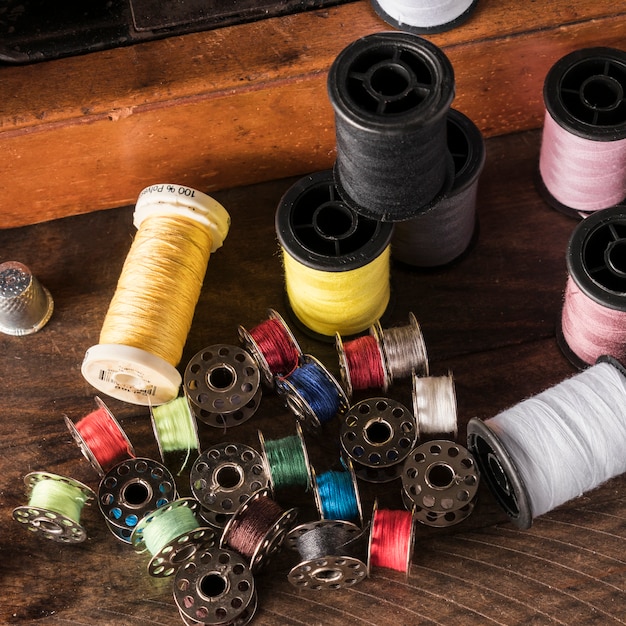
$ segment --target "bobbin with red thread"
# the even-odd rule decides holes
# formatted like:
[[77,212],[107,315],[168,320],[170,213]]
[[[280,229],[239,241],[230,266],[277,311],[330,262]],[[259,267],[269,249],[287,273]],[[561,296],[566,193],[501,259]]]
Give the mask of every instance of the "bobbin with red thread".
[[257,450],[244,444],[227,442],[204,450],[193,464],[190,474],[191,489],[194,496],[200,503],[203,508],[216,514],[232,515],[255,493],[269,486],[269,478],[263,458]]
[[401,464],[415,446],[418,436],[416,419],[406,407],[394,399],[382,397],[376,397],[363,400],[352,406],[343,418],[340,436],[340,441],[343,451],[351,458],[357,477],[369,482],[387,482],[398,478],[402,470]]
[[234,550],[246,557],[254,574],[264,568],[281,548],[286,536],[293,526],[298,512],[297,508],[283,509],[270,497],[268,489],[262,489],[254,494],[239,508],[225,527],[221,541],[221,547]]
[[577,225],[570,238],[566,259],[569,276],[566,285],[560,322],[557,326],[557,343],[565,355],[579,370],[593,364],[603,355],[610,355],[622,362],[626,362],[626,205],[620,205],[592,214]]
[[[110,410],[100,397],[95,396],[95,402],[98,408],[93,412],[84,417],[75,424],[68,416],[64,414],[64,420],[69,431],[84,456],[102,478],[113,466],[122,461],[136,456],[134,449],[126,434]],[[94,428],[101,429],[97,437]]]
[[227,344],[215,344],[200,351],[190,359],[184,374],[184,389],[194,413],[198,419],[211,426],[219,428],[227,428],[244,423],[255,414],[259,406],[262,393],[259,368],[248,352],[240,347]]
[[243,346],[250,354],[260,369],[263,382],[270,388],[274,388],[275,378],[288,375],[297,366],[302,355],[302,351],[298,342],[291,330],[281,315],[271,307],[268,311],[268,319],[248,331],[244,326],[240,325],[237,330]]
[[189,626],[245,626],[253,619],[257,606],[257,593],[254,575],[244,558],[235,551],[217,547],[200,550],[177,571],[174,578],[173,595],[183,623]]
[[100,510],[112,534],[125,543],[130,543],[132,532],[139,521],[149,513],[177,498],[177,489],[173,476],[165,466],[151,459],[136,457],[122,462],[110,469],[100,482],[98,493],[98,499]]
[[318,520],[299,525],[291,530],[286,539],[286,546],[299,553],[302,560],[289,571],[288,576],[289,582],[298,589],[323,590],[327,589],[334,590],[348,588],[365,579],[368,574],[367,566],[359,553],[357,544],[363,533],[358,526],[350,522],[338,520]]
[[[406,494],[415,505],[426,511],[442,514],[462,509],[475,498],[479,484],[479,474],[478,467],[471,452],[459,444],[448,440],[432,440],[424,443],[416,447],[403,463],[402,486]],[[422,516],[416,518],[421,521]]]

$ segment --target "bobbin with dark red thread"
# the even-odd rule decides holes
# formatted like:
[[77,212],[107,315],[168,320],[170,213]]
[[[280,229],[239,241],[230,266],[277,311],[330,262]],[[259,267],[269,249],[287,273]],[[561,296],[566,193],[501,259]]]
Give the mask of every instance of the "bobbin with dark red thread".
[[194,413],[198,419],[211,426],[219,428],[226,428],[242,424],[255,414],[259,406],[262,393],[259,368],[248,352],[239,347],[226,344],[215,344],[200,351],[189,361],[184,374],[184,389]]
[[[543,96],[548,116],[570,136],[601,143],[620,141],[626,138],[626,51],[607,47],[592,47],[574,51],[564,56],[551,67],[544,81]],[[587,213],[581,206],[569,206],[554,196],[553,191],[545,181],[551,174],[549,160],[543,155],[543,141],[536,181],[539,192],[550,206],[570,216],[579,218]],[[623,193],[621,197],[616,197],[594,210],[602,210],[620,202],[625,198]],[[563,156],[555,166],[560,172],[570,159],[565,151]],[[588,176],[588,184],[593,188],[594,180]],[[599,186],[596,191],[602,197],[603,187]],[[623,162],[621,171],[618,175],[625,176]],[[584,177],[584,173],[579,170],[578,175]],[[610,164],[598,163],[601,167]],[[623,186],[626,190],[626,180]]]
[[215,547],[200,551],[177,571],[174,578],[173,595],[183,621],[187,626],[245,626],[253,619],[257,607],[257,596],[256,585],[253,573],[243,557],[234,551],[222,548]]
[[377,397],[363,400],[352,406],[343,418],[340,436],[340,442],[343,450],[352,460],[356,475],[363,480],[370,482],[387,482],[398,478],[402,470],[402,462],[410,453],[417,441],[417,422],[412,413],[401,403],[390,398]]
[[477,464],[471,452],[460,444],[447,440],[433,440],[417,446],[405,460],[402,475],[402,486],[407,495],[417,507],[440,514],[460,510],[476,497],[480,477]]
[[[108,407],[97,395],[94,399],[98,409],[83,418],[76,424],[65,414],[64,421],[74,440],[84,456],[101,477],[114,465],[126,459],[135,458],[135,451],[126,434]],[[106,439],[92,440],[87,435],[87,429],[89,424],[102,418],[109,420],[109,424],[115,433]],[[102,450],[108,445],[107,460],[105,460]]]
[[269,476],[262,456],[257,450],[244,444],[228,442],[204,450],[193,464],[190,474],[190,481],[192,493],[205,509],[214,513],[232,516],[253,494],[269,486]]
[[328,77],[328,94],[335,113],[337,156],[334,168],[335,183],[344,202],[358,213],[380,221],[397,221],[410,218],[430,208],[451,187],[453,176],[453,163],[446,144],[446,116],[455,93],[454,70],[442,50],[430,42],[411,33],[390,31],[372,34],[358,39],[346,47],[332,63]]
[[597,333],[598,327],[593,319],[576,318],[571,309],[571,295],[566,287],[565,301],[557,329],[557,343],[565,355],[579,370],[593,364],[600,355],[609,354],[622,361],[626,360],[626,204],[594,213],[578,224],[571,235],[566,258],[569,278],[581,293],[583,298],[587,298],[615,321],[615,328],[622,327],[623,344],[613,338],[603,337],[594,345],[594,354],[585,358],[575,346],[576,338],[592,330]]
[[111,532],[119,539],[126,543],[130,543],[131,534],[138,522],[149,513],[177,498],[177,489],[173,476],[165,466],[151,459],[145,458],[134,458],[122,462],[110,469],[100,482],[98,493],[99,507]]

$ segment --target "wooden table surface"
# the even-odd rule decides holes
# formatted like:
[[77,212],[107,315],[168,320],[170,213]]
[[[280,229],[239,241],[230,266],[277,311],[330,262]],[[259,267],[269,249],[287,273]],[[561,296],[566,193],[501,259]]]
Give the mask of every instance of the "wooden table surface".
[[[93,411],[96,392],[82,377],[79,369],[86,349],[98,341],[100,329],[133,236],[132,206],[96,212],[0,232],[1,257],[24,262],[55,297],[54,317],[39,333],[24,337],[0,336],[0,623],[21,623],[144,626],[182,623],[173,599],[171,578],[160,579],[147,575],[147,558],[113,536],[94,503],[81,516],[89,538],[78,545],[61,545],[32,534],[12,519],[12,509],[28,502],[22,477],[36,469],[80,479],[97,490],[98,476],[79,451],[62,419],[65,414],[75,421]],[[625,623],[626,477],[622,476],[536,520],[530,530],[520,531],[511,524],[482,481],[474,513],[462,523],[443,530],[419,525],[409,577],[391,570],[376,570],[362,583],[341,592],[297,591],[285,578],[296,557],[286,550],[256,577],[260,600],[254,624],[325,625],[516,624],[606,625]],[[487,140],[487,163],[479,183],[479,237],[465,257],[450,267],[426,272],[393,264],[391,278],[395,296],[389,324],[405,325],[412,310],[421,324],[434,376],[453,372],[458,402],[459,442],[465,444],[467,420],[475,416],[486,419],[576,372],[557,347],[555,333],[566,277],[565,250],[576,221],[547,207],[532,184],[538,160],[540,131],[528,131]],[[264,320],[269,306],[286,315],[283,275],[274,228],[274,212],[282,195],[295,179],[286,179],[214,193],[231,214],[232,227],[223,247],[212,256],[180,368],[199,350],[216,343],[237,344],[237,324],[252,328]],[[259,409],[248,422],[224,432],[199,423],[202,449],[227,440],[258,446],[257,429],[272,439],[292,434],[294,418],[275,395],[265,391]],[[140,456],[159,458],[146,409],[105,397]],[[337,419],[318,436],[305,436],[315,468],[327,468],[337,460]],[[399,480],[382,486],[359,482],[364,511],[369,518],[375,497],[383,508],[401,508]],[[292,326],[303,348],[339,374],[334,346],[311,339]],[[386,395],[410,406],[410,384],[399,380]],[[176,479],[181,494],[190,493],[185,473]],[[302,522],[312,513],[304,506]]]

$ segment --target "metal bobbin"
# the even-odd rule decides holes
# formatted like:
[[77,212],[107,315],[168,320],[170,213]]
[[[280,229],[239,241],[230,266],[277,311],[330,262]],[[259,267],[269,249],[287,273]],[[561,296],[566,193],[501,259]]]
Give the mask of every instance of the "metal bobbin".
[[401,462],[409,455],[417,440],[417,423],[415,418],[405,406],[391,398],[377,397],[361,401],[351,407],[342,422],[340,441],[344,452],[353,460],[356,474],[361,479],[371,482],[387,482],[401,476]]
[[203,508],[214,513],[231,515],[256,492],[268,486],[269,478],[263,458],[255,449],[243,444],[226,442],[206,450],[195,460],[190,473],[190,482],[193,495],[199,501]]
[[[295,588],[317,590],[329,589],[333,590],[346,588],[354,585],[367,577],[368,573],[367,565],[360,559],[348,554],[321,554],[304,560],[292,568],[287,576],[289,581]],[[337,528],[346,534],[347,542],[342,545],[332,547],[339,551],[349,543],[358,539],[362,533],[361,529],[356,525],[350,522],[337,520],[319,520],[299,525],[290,531],[285,541],[285,545],[293,550],[298,550],[298,540],[306,534],[320,530]]]
[[225,344],[216,344],[199,351],[189,362],[184,373],[184,388],[195,416],[208,425],[220,428],[226,428],[242,424],[253,416],[258,409],[262,393],[259,368],[248,352],[237,346]]
[[198,512],[198,516],[211,528],[220,534],[222,533],[233,514],[220,513],[213,511],[201,506]]
[[[276,380],[276,389],[285,402],[287,407],[303,424],[310,432],[317,432],[321,427],[323,422],[314,409],[297,388],[290,381],[288,377],[284,377]],[[337,380],[321,362],[312,355],[304,354],[301,360],[302,364],[312,365],[318,369],[333,390],[335,390],[338,396],[338,402],[337,415],[343,415],[349,406],[349,402],[345,392]]]
[[[429,373],[429,364],[425,342],[420,326],[414,314],[409,312],[409,321],[408,325],[404,327],[385,329],[377,322],[373,325],[379,335],[383,353],[389,377],[391,382],[396,378],[401,377],[404,373],[402,370],[406,369],[408,374],[412,371],[419,375],[427,376]],[[397,341],[397,335],[401,333],[406,333],[408,343],[417,357],[414,363],[404,364],[402,368],[396,363],[392,357],[394,352],[394,345]]]
[[[155,417],[153,405],[149,403],[150,419],[153,432],[158,448],[161,461],[165,463],[169,453],[170,455],[173,452],[167,452],[164,448],[163,443],[159,434],[159,430],[156,417]],[[194,412],[192,408],[188,396],[183,396],[188,410],[188,415],[194,435],[194,441],[196,445],[193,449],[198,455],[200,452],[200,448],[198,430]],[[191,454],[192,450],[190,448],[186,454]],[[160,407],[166,406],[168,403],[163,403]],[[170,401],[170,403],[179,399],[176,398]],[[184,452],[182,449],[177,452]]]
[[454,442],[446,440],[433,440],[420,445],[414,449],[405,461],[402,476],[403,489],[416,506],[437,513],[445,513],[459,510],[471,502],[477,493],[479,482],[479,474],[477,465],[473,456],[466,448]]
[[177,490],[173,476],[167,468],[156,461],[146,458],[134,458],[122,462],[113,467],[101,480],[98,495],[99,506],[109,528],[114,535],[126,543],[130,543],[132,531],[140,520],[149,513],[177,498]]
[[[151,576],[158,577],[167,577],[175,573],[183,564],[194,556],[198,550],[215,546],[217,542],[216,534],[212,529],[198,525],[198,527],[189,532],[185,532],[166,543],[157,553],[152,556],[148,565],[148,571]],[[131,535],[131,543],[136,552],[143,552],[147,550],[145,539],[145,529],[156,520],[161,519],[170,512],[181,507],[185,507],[189,509],[195,514],[200,506],[196,499],[190,498],[181,498],[164,505],[142,518],[135,527]]]
[[424,525],[437,528],[446,528],[458,524],[468,518],[473,511],[476,503],[476,499],[470,501],[460,508],[452,511],[440,512],[430,510],[416,505],[403,488],[401,493],[403,504],[407,510],[412,511],[414,519]]
[[[85,528],[80,524],[80,520],[75,520],[59,512],[42,507],[27,504],[15,508],[12,513],[14,519],[23,524],[32,532],[40,534],[44,537],[60,543],[80,543],[88,537]],[[31,472],[24,477],[24,482],[28,491],[31,492],[39,481],[46,480],[58,481],[81,491],[85,498],[85,502],[94,498],[96,494],[89,487],[74,479],[46,472]]]
[[[257,545],[253,553],[249,558],[251,570],[256,573],[268,564],[273,557],[281,548],[287,534],[293,526],[298,512],[296,508],[285,509],[280,516],[274,522]],[[269,497],[269,489],[263,489],[257,492],[242,505],[238,509],[226,526],[223,533],[221,543],[221,547],[229,547],[229,539],[234,525],[238,523],[249,514],[251,508],[260,498]]]
[[452,372],[445,376],[419,376],[414,372],[412,378],[412,391],[413,409],[417,424],[418,436],[422,438],[428,436],[435,438],[446,438],[455,439],[458,433],[456,392]]
[[[282,372],[276,373],[272,371],[265,355],[255,339],[248,330],[241,325],[238,326],[238,334],[243,346],[249,353],[259,368],[263,382],[270,388],[274,388],[276,376],[285,376],[291,372]],[[272,308],[268,308],[268,319],[277,321],[281,327],[289,341],[293,346],[296,352],[301,356],[302,352],[300,345],[282,316]]]
[[231,550],[216,547],[201,550],[190,560],[183,565],[175,574],[173,595],[183,622],[189,626],[201,625],[222,626],[244,626],[252,620],[257,608],[257,593],[253,573],[242,556]]
[[[357,513],[357,518],[356,522],[359,526],[363,526],[363,517],[362,506],[354,465],[349,457],[341,460],[346,472],[349,474],[351,484],[356,501]],[[322,500],[319,489],[317,476],[314,467],[311,467],[313,486],[313,492],[317,510],[321,519],[328,519],[325,515]],[[354,520],[335,520],[338,521],[345,521],[354,522]]]

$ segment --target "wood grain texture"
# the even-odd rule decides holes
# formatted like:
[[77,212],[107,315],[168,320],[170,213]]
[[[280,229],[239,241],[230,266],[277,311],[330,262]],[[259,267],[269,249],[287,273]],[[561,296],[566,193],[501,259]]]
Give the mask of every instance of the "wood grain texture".
[[[132,203],[140,189],[159,178],[211,191],[299,174],[331,166],[335,155],[334,120],[326,89],[327,70],[340,51],[359,36],[390,29],[364,0],[346,5],[87,55],[21,67],[0,67],[0,193],[0,229]],[[599,45],[625,47],[626,12],[607,0],[593,1],[520,3],[513,0],[481,0],[470,20],[459,28],[429,38],[448,53],[456,73],[457,95],[454,106],[468,115],[489,136],[540,127],[543,113],[542,88],[546,72],[558,58],[577,48]]]
[[[89,538],[77,546],[61,546],[31,534],[11,519],[11,510],[27,500],[21,479],[30,470],[46,470],[80,479],[97,490],[98,478],[79,451],[62,421],[64,413],[76,420],[93,410],[94,389],[81,377],[80,366],[85,350],[95,343],[133,234],[131,207],[97,212],[0,232],[2,256],[24,261],[55,298],[55,313],[47,326],[35,335],[19,338],[0,335],[0,581],[0,623],[14,624],[37,622],[45,625],[136,626],[182,624],[172,596],[171,581],[148,576],[147,559],[113,537],[95,504],[82,513]],[[483,482],[475,511],[464,523],[443,530],[418,526],[410,576],[380,569],[356,587],[334,593],[297,592],[285,579],[295,556],[285,551],[257,578],[260,602],[254,625],[362,626],[467,625],[611,625],[624,624],[626,569],[625,557],[626,477],[621,476],[534,521],[529,531],[519,531],[508,521]],[[396,300],[388,323],[403,326],[412,310],[421,324],[435,376],[453,371],[458,401],[461,444],[465,441],[467,420],[475,416],[485,419],[575,373],[556,345],[555,332],[566,276],[565,249],[575,221],[547,207],[534,189],[533,177],[538,157],[540,131],[531,131],[487,140],[487,163],[479,184],[479,230],[477,240],[464,258],[450,267],[422,272],[394,263],[391,276]],[[293,178],[214,193],[232,215],[232,228],[224,245],[211,259],[181,367],[199,350],[214,343],[237,343],[237,324],[251,328],[265,319],[267,307],[276,308],[289,320],[284,301],[283,277],[274,230],[274,210]],[[272,439],[292,434],[293,417],[274,394],[266,393],[252,420],[225,433],[199,424],[202,449],[227,440],[258,446],[257,429]],[[105,398],[140,455],[157,458],[158,453],[147,412],[142,408]],[[320,438],[306,436],[311,461],[319,472],[327,469],[338,459],[338,422],[331,423]],[[381,507],[400,508],[399,484],[380,486],[359,482],[366,518],[376,497]],[[293,327],[304,351],[319,357],[336,375],[339,368],[333,346],[313,340]],[[388,395],[410,407],[410,384],[398,380]],[[300,521],[314,516],[311,498],[302,496]],[[185,473],[176,480],[182,494],[189,490]]]

